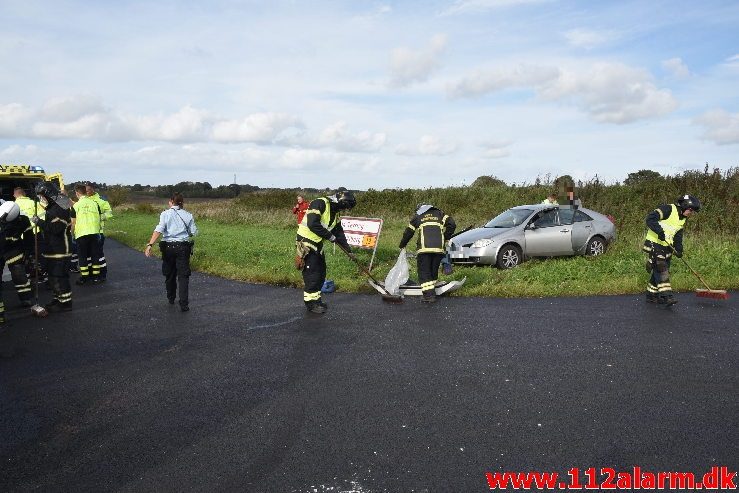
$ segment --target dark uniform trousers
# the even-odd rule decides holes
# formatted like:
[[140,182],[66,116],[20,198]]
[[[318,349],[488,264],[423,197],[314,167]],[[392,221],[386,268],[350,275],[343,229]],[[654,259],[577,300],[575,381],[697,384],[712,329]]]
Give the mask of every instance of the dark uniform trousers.
[[322,242],[317,251],[311,248],[304,258],[305,265],[302,271],[304,283],[304,302],[309,303],[321,301],[321,292],[327,273],[325,257],[322,250]]
[[61,304],[71,303],[72,299],[72,295],[69,277],[70,261],[69,257],[63,258],[47,258],[45,259],[49,283],[54,293],[54,299]]
[[161,241],[159,245],[162,253],[162,272],[165,277],[165,283],[168,300],[174,301],[179,287],[179,302],[180,306],[188,306],[189,302],[189,278],[191,274],[190,261],[192,246],[189,242],[167,242]]
[[670,292],[672,291],[670,279],[670,267],[672,255],[672,250],[668,247],[663,246],[652,242],[648,242],[644,249],[648,255],[648,264],[651,268],[651,276],[647,288],[648,292],[654,295]]
[[434,288],[435,284],[438,279],[438,274],[441,262],[445,255],[441,253],[419,253],[417,256],[417,270],[422,291],[425,296],[435,294]]
[[25,301],[30,300],[32,296],[31,282],[27,276],[24,258],[23,247],[20,242],[13,242],[13,244],[7,248],[0,260],[0,273],[3,270],[6,263],[13,283],[20,300]]
[[101,257],[100,242],[97,234],[91,234],[77,237],[78,252],[80,275],[82,279],[86,279],[90,278],[96,279],[100,277],[100,273],[101,267],[99,261]]

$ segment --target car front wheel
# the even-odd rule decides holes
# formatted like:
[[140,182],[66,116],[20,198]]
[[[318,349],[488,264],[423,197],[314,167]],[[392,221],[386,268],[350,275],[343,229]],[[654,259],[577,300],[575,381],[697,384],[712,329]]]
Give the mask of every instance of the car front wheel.
[[498,253],[496,265],[501,269],[510,269],[520,264],[523,261],[521,249],[517,246],[512,244],[508,244],[503,246]]
[[604,239],[599,236],[595,236],[588,241],[585,252],[587,256],[596,256],[600,255],[604,253],[606,249],[606,244]]

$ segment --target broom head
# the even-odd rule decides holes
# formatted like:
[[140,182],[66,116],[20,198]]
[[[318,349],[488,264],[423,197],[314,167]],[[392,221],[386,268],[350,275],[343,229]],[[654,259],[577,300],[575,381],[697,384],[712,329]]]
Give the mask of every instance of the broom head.
[[723,290],[699,289],[696,289],[696,296],[699,297],[709,298],[716,299],[729,299],[728,292]]
[[48,311],[43,306],[36,304],[31,307],[31,311],[34,317],[44,318],[48,316]]

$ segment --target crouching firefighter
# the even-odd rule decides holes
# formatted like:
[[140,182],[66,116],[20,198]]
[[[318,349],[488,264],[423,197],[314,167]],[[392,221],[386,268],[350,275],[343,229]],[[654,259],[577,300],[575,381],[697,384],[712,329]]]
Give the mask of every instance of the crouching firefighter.
[[668,306],[678,303],[671,286],[669,269],[672,255],[683,257],[683,229],[687,218],[700,209],[702,203],[693,195],[682,195],[675,203],[667,205],[661,205],[646,216],[647,231],[643,249],[647,255],[646,270],[652,274],[647,286],[646,301],[650,303],[656,303]]
[[42,182],[37,184],[35,191],[45,210],[45,217],[33,216],[32,221],[43,232],[45,239],[44,250],[41,255],[45,260],[49,282],[54,294],[53,300],[45,306],[48,311],[68,311],[72,309],[72,296],[69,275],[71,252],[68,232],[71,225],[71,201],[65,196],[50,182]]
[[[3,269],[6,263],[22,306],[32,306],[31,299],[32,295],[30,282],[26,274],[24,259],[24,246],[22,238],[23,234],[31,231],[31,224],[28,217],[20,214],[20,209],[14,201],[8,201],[0,204],[0,273]],[[0,281],[0,323],[5,321],[4,316],[4,303],[2,297],[2,284]]]
[[296,239],[297,252],[296,261],[296,267],[301,270],[304,282],[304,300],[307,310],[313,313],[321,314],[326,312],[327,306],[321,298],[321,289],[326,278],[326,263],[323,250],[324,240],[336,243],[353,257],[340,222],[340,211],[352,209],[356,204],[356,200],[352,192],[340,187],[338,192],[331,196],[317,198],[311,202],[298,227]]
[[439,267],[444,256],[446,243],[454,233],[456,224],[452,217],[430,204],[423,204],[418,206],[416,211],[405,230],[398,248],[403,249],[418,231],[417,248],[417,269],[423,297],[422,302],[436,302],[435,284],[438,278]]

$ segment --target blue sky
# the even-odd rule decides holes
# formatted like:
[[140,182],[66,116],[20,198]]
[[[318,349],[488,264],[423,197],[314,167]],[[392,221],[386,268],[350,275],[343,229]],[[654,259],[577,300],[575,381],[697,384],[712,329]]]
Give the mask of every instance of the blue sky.
[[461,0],[413,2],[185,1],[3,1],[0,6],[5,31],[0,39],[0,162],[40,164],[63,172],[68,180],[161,184],[187,180],[225,184],[237,181],[261,186],[382,188],[468,185],[479,175],[494,175],[510,183],[533,182],[537,176],[568,174],[583,180],[598,176],[609,181],[623,180],[629,172],[647,168],[666,174],[710,166],[725,169],[739,164],[739,4],[735,1],[629,1]]

